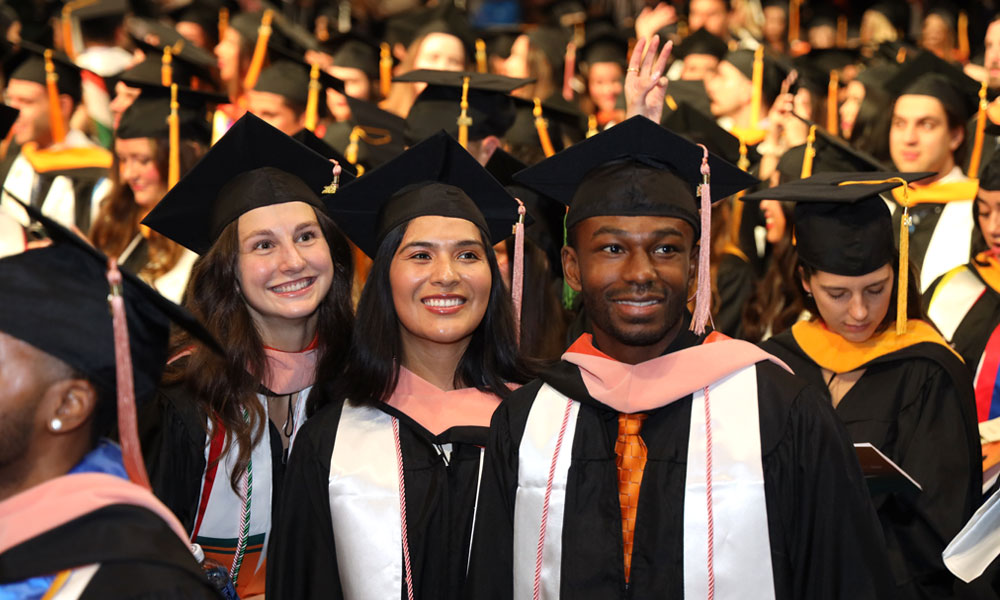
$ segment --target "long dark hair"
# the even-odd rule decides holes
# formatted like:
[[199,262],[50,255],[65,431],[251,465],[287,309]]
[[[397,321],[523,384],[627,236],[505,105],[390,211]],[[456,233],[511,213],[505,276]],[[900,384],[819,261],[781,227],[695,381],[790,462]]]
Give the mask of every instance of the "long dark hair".
[[[408,221],[390,231],[379,246],[358,306],[351,347],[343,375],[333,382],[331,400],[337,401],[346,399],[357,405],[375,405],[388,401],[398,382],[402,344],[399,321],[394,305],[389,275],[391,263],[409,225]],[[494,251],[486,235],[480,231],[493,282],[485,313],[455,371],[454,382],[456,387],[472,387],[504,398],[510,393],[506,383],[525,383],[532,376],[519,355],[514,332],[512,305],[502,279]],[[309,409],[314,412],[322,407],[314,404]]]
[[770,335],[776,335],[786,330],[796,323],[805,308],[802,289],[797,276],[798,256],[792,241],[793,212],[791,203],[781,202],[781,209],[785,216],[786,226],[782,238],[773,245],[769,265],[763,277],[758,280],[743,312],[743,338],[754,343],[762,341],[770,328]]
[[[225,454],[235,442],[239,451],[230,482],[235,491],[254,448],[260,441],[266,426],[265,410],[256,395],[266,371],[264,345],[237,284],[239,247],[237,220],[225,228],[210,250],[199,259],[192,270],[185,305],[212,333],[226,351],[225,357],[219,356],[199,345],[183,333],[173,341],[171,356],[190,350],[189,359],[169,369],[165,377],[167,383],[183,381],[198,400],[198,405],[212,425],[207,430],[209,441],[219,426],[226,431]],[[317,332],[318,346],[317,376],[331,377],[338,373],[350,344],[352,313],[351,307],[352,259],[348,242],[331,218],[317,210],[316,216],[331,253],[334,269],[330,290],[318,306]]]
[[[548,363],[557,361],[566,348],[565,340],[569,319],[555,290],[558,281],[552,274],[552,270],[546,253],[529,239],[524,239],[524,273],[522,304],[520,326],[520,352],[527,360],[536,361],[539,366]],[[513,276],[514,238],[509,238],[504,242],[508,256],[508,275]]]

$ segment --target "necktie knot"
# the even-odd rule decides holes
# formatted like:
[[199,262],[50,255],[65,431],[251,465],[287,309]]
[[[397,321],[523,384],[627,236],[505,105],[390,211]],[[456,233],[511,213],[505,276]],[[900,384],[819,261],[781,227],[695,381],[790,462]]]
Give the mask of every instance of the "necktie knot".
[[618,433],[619,437],[624,436],[634,436],[639,434],[643,423],[648,415],[644,413],[635,413],[633,414],[619,413],[619,429]]

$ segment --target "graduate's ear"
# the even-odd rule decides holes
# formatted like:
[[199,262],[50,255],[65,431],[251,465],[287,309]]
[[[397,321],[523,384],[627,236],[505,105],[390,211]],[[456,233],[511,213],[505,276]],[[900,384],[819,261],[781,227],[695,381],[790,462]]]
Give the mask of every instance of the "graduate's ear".
[[807,295],[812,295],[811,286],[810,286],[808,278],[805,273],[804,269],[801,266],[797,268],[797,273],[802,285],[804,290]]
[[98,396],[97,391],[91,383],[84,379],[64,379],[51,384],[45,394],[46,399],[43,417],[46,419],[46,428],[54,434],[59,434],[74,431],[90,422],[97,408]]
[[949,148],[951,152],[955,152],[960,147],[964,140],[965,136],[965,129],[963,126],[959,126],[951,129],[950,133]]
[[582,287],[580,273],[580,269],[576,249],[569,245],[565,245],[562,249],[561,254],[564,277],[567,284],[576,292],[582,292]]

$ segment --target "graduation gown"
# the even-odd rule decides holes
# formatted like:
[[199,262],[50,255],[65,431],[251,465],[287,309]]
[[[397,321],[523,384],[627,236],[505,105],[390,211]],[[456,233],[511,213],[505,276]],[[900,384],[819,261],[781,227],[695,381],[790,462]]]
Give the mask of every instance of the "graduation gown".
[[[180,527],[164,507],[147,491],[120,478],[124,471],[120,464],[120,454],[115,447],[119,463],[117,474],[90,468],[74,472],[36,486],[0,503],[0,597],[39,598],[47,591],[58,589],[64,594],[76,589],[76,594],[54,596],[104,600],[180,598],[205,599],[218,597],[176,529]],[[99,448],[93,452],[102,453],[106,448]]]
[[752,266],[746,258],[736,253],[740,251],[735,250],[724,253],[720,261],[717,271],[716,284],[719,296],[718,311],[713,318],[713,323],[716,330],[736,338],[742,337],[743,327],[743,310],[753,291],[755,282],[755,274]]
[[[913,339],[913,343],[860,364],[866,371],[835,408],[854,443],[870,442],[913,477],[924,489],[915,499],[898,492],[873,496],[886,540],[899,598],[951,597],[956,580],[943,565],[941,553],[981,503],[982,474],[979,438],[974,417],[970,378],[958,357],[942,343],[927,337]],[[798,341],[795,332],[816,323],[801,323],[762,344],[763,348],[785,361],[797,374],[821,390],[828,390],[819,366]],[[824,393],[823,403],[832,405],[829,395]],[[894,324],[886,334],[895,335]]]
[[[684,597],[684,504],[689,432],[693,402],[692,394],[649,412],[640,432],[648,453],[639,496],[629,583],[624,577],[622,527],[615,448],[619,413],[591,396],[577,366],[564,360],[512,394],[494,414],[483,478],[467,592],[473,598],[513,598],[515,499],[518,487],[519,449],[532,405],[544,383],[580,403],[571,453],[563,519],[560,597],[577,599],[678,598]],[[846,433],[818,392],[773,363],[761,362],[748,368],[756,369],[759,405],[759,425],[767,523],[775,597],[780,598],[885,598],[891,587],[881,534]],[[685,329],[666,352],[671,353],[700,344],[701,339]]]
[[[414,599],[442,599],[459,598],[465,577],[482,459],[482,448],[487,441],[488,429],[481,425],[454,425],[436,434],[410,416],[388,404],[354,409],[380,411],[398,420],[405,494],[406,526],[411,564]],[[337,539],[331,514],[331,463],[344,409],[343,403],[334,402],[310,418],[300,431],[285,477],[282,502],[270,540],[267,594],[269,598],[352,598],[342,578],[348,566],[338,562]],[[369,528],[359,522],[356,535],[377,535],[381,515],[372,510]],[[381,563],[377,557],[363,560],[366,566]],[[399,598],[408,598],[404,581],[399,590]],[[373,567],[372,578],[380,578],[383,572]]]

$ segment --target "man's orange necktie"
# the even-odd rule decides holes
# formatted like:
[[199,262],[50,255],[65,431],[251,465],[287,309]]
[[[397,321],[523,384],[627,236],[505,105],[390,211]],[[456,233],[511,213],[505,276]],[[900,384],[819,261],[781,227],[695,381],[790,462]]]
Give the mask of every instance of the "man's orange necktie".
[[629,579],[638,499],[647,453],[647,449],[639,434],[643,422],[648,415],[640,413],[632,414],[620,413],[618,435],[615,447],[619,479],[619,491],[622,519],[622,528],[624,548],[624,565],[626,583]]

